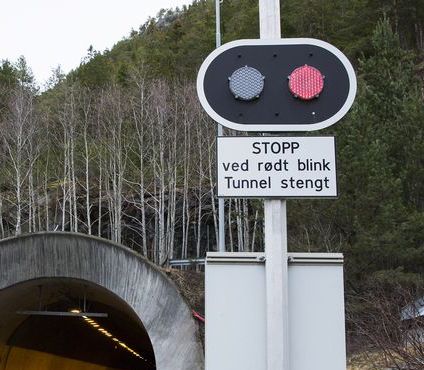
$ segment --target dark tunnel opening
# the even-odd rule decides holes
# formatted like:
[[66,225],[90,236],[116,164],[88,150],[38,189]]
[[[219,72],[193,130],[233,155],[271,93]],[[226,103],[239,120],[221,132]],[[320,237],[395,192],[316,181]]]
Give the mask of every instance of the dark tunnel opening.
[[142,323],[132,309],[123,301],[108,290],[88,282],[75,279],[54,279],[33,280],[0,290],[0,368],[6,370],[24,369],[29,370],[66,370],[75,369],[100,370],[104,369],[123,370],[145,370],[156,369],[154,351],[149,337]]

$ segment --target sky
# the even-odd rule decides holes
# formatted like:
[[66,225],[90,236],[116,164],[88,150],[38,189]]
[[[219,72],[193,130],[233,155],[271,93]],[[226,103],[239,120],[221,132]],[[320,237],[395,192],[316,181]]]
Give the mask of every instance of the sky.
[[98,51],[109,49],[123,38],[128,37],[132,29],[138,30],[140,26],[150,17],[156,16],[160,9],[179,7],[190,4],[193,0],[0,0],[0,60],[8,59],[14,63],[23,54],[38,83],[42,86],[59,64],[65,74],[78,66],[91,45]]

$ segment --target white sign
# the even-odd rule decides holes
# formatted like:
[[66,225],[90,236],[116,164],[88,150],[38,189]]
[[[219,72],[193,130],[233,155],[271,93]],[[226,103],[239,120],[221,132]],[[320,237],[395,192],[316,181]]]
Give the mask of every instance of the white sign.
[[278,197],[282,198],[299,197],[337,197],[335,142],[334,137],[226,137],[217,137],[217,180],[219,197]]

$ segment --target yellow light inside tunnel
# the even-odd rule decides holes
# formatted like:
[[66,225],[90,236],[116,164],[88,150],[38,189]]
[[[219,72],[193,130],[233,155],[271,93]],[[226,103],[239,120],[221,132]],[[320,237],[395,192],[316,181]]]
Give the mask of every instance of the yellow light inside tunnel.
[[122,347],[132,354],[133,355],[145,361],[148,361],[131,348],[125,343],[121,341],[117,338],[113,336],[110,332],[100,326],[96,321],[89,318],[85,316],[83,316],[83,320],[103,334],[108,337],[112,339],[112,341],[116,342]]
[[71,309],[69,312],[78,314],[81,313],[81,310],[77,309]]

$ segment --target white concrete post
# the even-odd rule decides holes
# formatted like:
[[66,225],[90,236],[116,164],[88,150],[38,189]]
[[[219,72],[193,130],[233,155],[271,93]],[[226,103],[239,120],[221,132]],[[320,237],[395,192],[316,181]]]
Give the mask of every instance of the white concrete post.
[[280,10],[280,0],[259,0],[259,6],[260,28],[260,39],[281,39]]
[[[267,370],[289,370],[289,336],[288,329],[289,325],[288,314],[288,268],[286,202],[285,200],[264,200],[265,226],[266,281],[267,333]],[[280,12],[280,0],[259,0],[260,34],[260,39],[277,39],[281,38]]]
[[289,334],[288,329],[289,325],[288,314],[288,270],[287,239],[286,200],[264,200],[265,222],[266,288],[267,350],[267,370],[289,370]]

